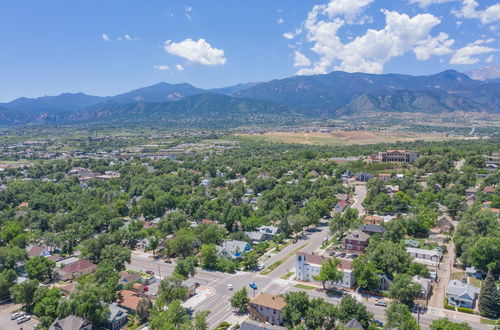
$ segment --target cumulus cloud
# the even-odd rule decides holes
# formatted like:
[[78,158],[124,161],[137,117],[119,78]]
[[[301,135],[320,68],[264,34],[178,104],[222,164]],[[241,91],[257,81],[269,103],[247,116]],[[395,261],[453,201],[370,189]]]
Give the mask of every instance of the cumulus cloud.
[[200,39],[196,41],[189,38],[177,43],[169,40],[164,43],[164,50],[170,54],[185,58],[191,63],[204,66],[214,66],[226,64],[226,59],[224,56],[224,51],[213,47],[204,39]]
[[329,4],[317,5],[313,8],[313,12],[316,12],[316,15],[321,13],[327,15],[331,18],[341,16],[343,16],[348,24],[354,23],[359,14],[363,11],[365,7],[375,1],[373,0],[330,0]]
[[481,60],[476,56],[478,55],[491,53],[497,51],[497,49],[484,45],[494,41],[494,39],[489,39],[487,40],[478,40],[474,42],[470,43],[463,47],[455,51],[450,61],[450,64],[474,64],[479,62]]
[[179,71],[184,71],[184,67],[182,65],[178,64],[176,65],[175,66],[176,70]]
[[305,56],[305,55],[298,51],[295,51],[294,54],[294,66],[297,67],[306,67],[311,65],[311,63],[310,59]]
[[277,23],[279,24],[283,24],[285,22],[283,18],[279,17],[281,18],[278,18]]
[[311,67],[306,67],[299,70],[296,74],[317,74],[326,73],[332,69],[353,72],[382,73],[385,64],[394,57],[400,56],[409,51],[413,51],[420,60],[427,59],[431,56],[450,53],[454,41],[449,39],[447,34],[440,34],[435,37],[430,35],[430,30],[441,22],[438,18],[430,14],[421,14],[410,17],[405,14],[401,14],[395,11],[382,10],[386,18],[385,27],[380,30],[368,29],[365,34],[357,37],[347,43],[343,43],[337,33],[347,22],[339,17],[320,19],[316,5],[309,14],[304,26],[307,31],[307,40],[313,44],[310,50],[318,55],[319,59],[313,63]]
[[155,65],[153,68],[160,71],[167,71],[171,68],[169,66],[165,65]]
[[110,39],[109,35],[108,35],[104,33],[102,35],[102,39],[106,41],[110,41]]
[[289,40],[293,39],[298,35],[302,33],[302,29],[298,28],[294,30],[296,31],[284,33],[283,36],[284,38]]
[[485,62],[489,63],[493,62],[495,58],[494,55],[490,55],[486,60],[485,58]]
[[484,24],[488,24],[492,23],[496,21],[500,21],[500,3],[497,3],[485,8],[484,10],[476,10],[479,5],[475,0],[463,0],[462,7],[458,10],[453,10],[452,12],[455,16],[459,18],[478,19]]
[[425,8],[430,5],[433,4],[440,4],[453,1],[455,0],[409,0],[409,3],[412,4],[418,4],[420,7]]
[[441,32],[438,36],[434,37],[430,37],[425,40],[420,42],[413,50],[418,60],[428,60],[432,56],[439,56],[448,54],[452,52],[451,48],[456,41],[448,38],[450,37],[445,33]]

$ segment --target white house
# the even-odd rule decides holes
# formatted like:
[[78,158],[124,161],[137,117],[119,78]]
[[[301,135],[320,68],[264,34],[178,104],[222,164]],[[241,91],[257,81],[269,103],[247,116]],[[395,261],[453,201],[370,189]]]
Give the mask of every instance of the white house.
[[477,299],[479,295],[480,289],[476,288],[471,285],[459,280],[453,280],[449,282],[447,290],[447,294],[448,304],[460,307],[473,308],[475,300]]
[[[296,253],[296,279],[301,281],[318,282],[313,278],[320,273],[321,266],[328,258],[323,257],[302,252]],[[343,272],[343,278],[339,281],[331,284],[333,285],[345,288],[352,288],[355,282],[354,277],[352,273],[352,264],[350,260],[340,259],[341,263],[337,268]]]
[[425,261],[430,261],[432,265],[432,263],[439,263],[442,257],[442,252],[436,249],[434,250],[421,249],[419,248],[406,247],[406,250],[409,255],[414,261],[420,263],[427,264],[429,263]]
[[234,259],[238,259],[242,257],[244,253],[251,250],[251,246],[247,242],[235,240],[231,240],[227,241],[224,241],[221,246],[216,246],[219,256],[229,260]]

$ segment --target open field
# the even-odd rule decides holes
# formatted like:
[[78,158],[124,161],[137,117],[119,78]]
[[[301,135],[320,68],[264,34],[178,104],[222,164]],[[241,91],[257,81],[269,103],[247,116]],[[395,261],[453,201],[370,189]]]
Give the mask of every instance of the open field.
[[340,130],[328,133],[324,132],[268,132],[261,134],[236,134],[239,136],[249,137],[257,139],[286,143],[310,144],[329,145],[341,145],[368,144],[400,142],[409,142],[418,140],[427,141],[440,141],[456,139],[473,139],[470,137],[447,136],[443,134],[418,134],[403,132],[392,132],[382,131],[378,132],[372,131],[344,131]]

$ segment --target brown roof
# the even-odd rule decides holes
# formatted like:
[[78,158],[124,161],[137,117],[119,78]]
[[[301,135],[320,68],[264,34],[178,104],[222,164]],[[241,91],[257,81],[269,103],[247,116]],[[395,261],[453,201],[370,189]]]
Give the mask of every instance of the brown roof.
[[44,246],[39,245],[35,245],[31,247],[31,248],[28,252],[29,257],[31,257],[40,256],[42,251],[46,250],[48,249]]
[[87,269],[91,267],[97,267],[96,265],[89,261],[84,259],[82,259],[69,264],[64,267],[60,270],[60,272],[65,273],[72,273],[80,271]]
[[494,213],[500,213],[500,209],[498,208],[483,208],[480,210],[488,210]]
[[60,287],[61,291],[62,291],[67,294],[71,294],[75,289],[78,283],[74,282]]
[[303,252],[298,252],[297,255],[300,255],[306,258],[306,261],[307,263],[320,265],[327,259],[324,257],[307,253]]
[[277,310],[282,310],[286,305],[286,303],[284,299],[280,296],[274,295],[267,293],[264,292],[259,295],[250,301],[251,304],[260,305],[258,306],[268,307]]
[[364,223],[367,224],[380,223],[384,221],[384,218],[379,216],[369,215],[364,218]]
[[129,290],[123,290],[119,293],[120,297],[120,298],[117,300],[118,304],[124,307],[135,311],[141,299],[142,300],[143,299],[137,292]]
[[497,190],[492,186],[488,186],[484,188],[483,191],[483,192],[488,193],[493,193]]
[[339,259],[341,262],[337,268],[345,270],[352,270],[352,262],[351,260],[343,259]]

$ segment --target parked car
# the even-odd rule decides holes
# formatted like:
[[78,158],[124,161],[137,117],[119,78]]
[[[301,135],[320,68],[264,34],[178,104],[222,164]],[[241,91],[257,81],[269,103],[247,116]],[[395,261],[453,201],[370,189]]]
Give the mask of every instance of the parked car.
[[148,270],[147,269],[146,274],[154,275],[154,272],[150,270]]
[[143,286],[143,291],[146,292],[149,290],[148,286]]
[[384,323],[382,321],[378,320],[375,319],[374,322],[375,324],[381,327],[385,326],[384,325]]
[[171,259],[165,259],[165,261],[163,262],[171,264],[172,263]]
[[228,290],[233,290],[233,288],[232,284],[228,284],[227,286]]
[[265,268],[265,265],[261,263],[261,265],[260,263],[257,267],[257,270],[261,271],[262,270]]
[[14,320],[19,318],[25,315],[25,313],[23,312],[18,312],[11,314],[11,320]]
[[351,256],[353,259],[358,257],[360,255],[356,254],[352,254]]
[[148,283],[151,284],[156,282],[157,281],[156,277],[152,276],[148,279]]
[[19,318],[16,321],[17,324],[21,324],[30,320],[32,318],[29,316],[23,316]]
[[387,303],[382,301],[377,301],[375,304],[376,306],[387,307]]

